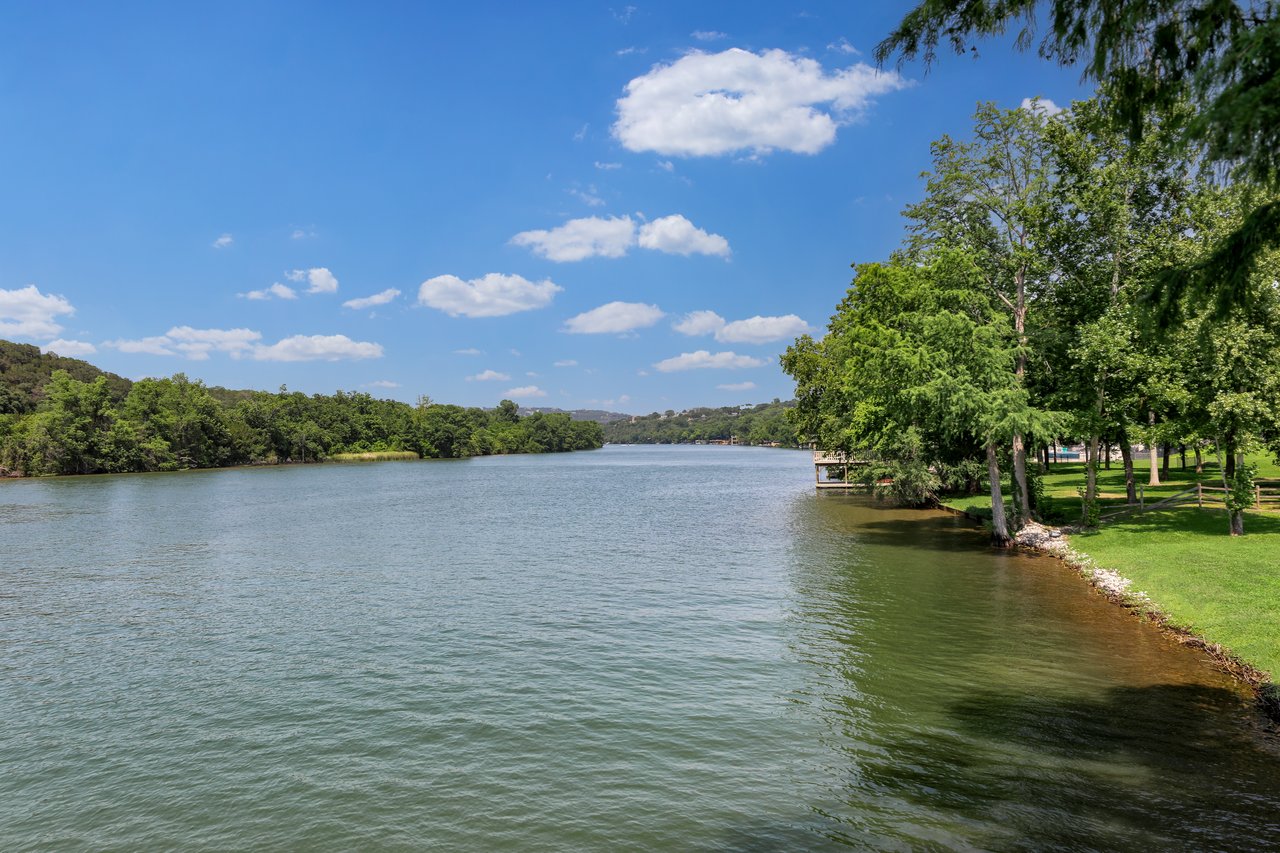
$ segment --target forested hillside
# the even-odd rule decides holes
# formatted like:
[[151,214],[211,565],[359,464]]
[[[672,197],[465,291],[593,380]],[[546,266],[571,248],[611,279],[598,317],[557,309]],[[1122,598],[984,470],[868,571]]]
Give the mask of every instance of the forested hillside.
[[[410,452],[429,459],[508,453],[538,453],[598,448],[603,441],[601,425],[591,421],[575,422],[566,414],[536,414],[520,418],[516,404],[505,399],[493,410],[436,404],[425,398],[416,406],[363,393],[340,391],[332,395],[212,389],[181,374],[165,379],[146,379],[132,383],[102,372],[83,381],[58,366],[41,386],[34,384],[44,363],[27,357],[18,372],[27,384],[10,384],[7,378],[0,389],[6,400],[22,402],[0,413],[0,472],[11,475],[33,475],[173,470],[255,463],[312,462],[340,453]],[[97,369],[78,361],[80,375]]]
[[779,444],[783,446],[796,446],[797,441],[794,428],[785,415],[786,410],[794,406],[793,400],[785,403],[776,401],[754,405],[716,408],[697,408],[679,412],[654,413],[607,424],[604,428],[605,440],[612,443],[640,444],[645,443],[671,444],[704,441],[732,440],[742,444]]
[[42,353],[37,346],[0,340],[0,414],[19,414],[34,411],[43,398],[43,390],[49,382],[54,371],[63,370],[75,379],[88,382],[102,375],[114,400],[121,400],[126,396],[132,383],[126,378],[103,371],[89,363],[78,359],[62,357],[54,353]]

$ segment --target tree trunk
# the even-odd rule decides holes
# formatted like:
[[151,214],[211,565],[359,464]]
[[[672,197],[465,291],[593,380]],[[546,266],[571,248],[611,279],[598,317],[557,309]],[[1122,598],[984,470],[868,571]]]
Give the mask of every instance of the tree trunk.
[[1014,525],[1015,531],[1020,530],[1031,517],[1031,506],[1026,475],[1026,451],[1022,434],[1014,434],[1013,439],[1013,466],[1015,493],[1015,502]]
[[1230,536],[1244,536],[1244,527],[1243,512],[1239,510],[1231,512],[1230,527]]
[[1194,448],[1195,458],[1195,472],[1198,476],[1203,474],[1203,459],[1201,449],[1198,441]]
[[1105,470],[1111,470],[1111,457],[1112,449],[1110,441],[1105,441],[1102,446],[1103,462],[1103,466]]
[[1180,461],[1180,469],[1185,470],[1187,466],[1186,455],[1186,446],[1185,443],[1180,445],[1179,449]]
[[1137,502],[1137,498],[1132,451],[1132,447],[1126,434],[1122,436],[1119,443],[1122,456],[1125,478],[1127,504],[1132,505]]
[[1098,435],[1091,435],[1086,450],[1086,487],[1085,502],[1087,507],[1097,500],[1097,459],[1099,443]]
[[1163,479],[1167,481],[1169,477],[1171,449],[1171,446],[1167,443],[1163,445],[1163,454],[1161,470],[1161,475]]
[[1154,426],[1156,421],[1156,417],[1153,410],[1149,410],[1148,415],[1148,424],[1150,428],[1148,443],[1149,469],[1149,486],[1157,486],[1161,485],[1159,474],[1159,453],[1157,443],[1154,437]]
[[993,443],[988,443],[986,450],[990,487],[992,514],[992,541],[995,546],[1006,547],[1010,544],[1010,539],[1001,489],[1000,478],[996,448]]

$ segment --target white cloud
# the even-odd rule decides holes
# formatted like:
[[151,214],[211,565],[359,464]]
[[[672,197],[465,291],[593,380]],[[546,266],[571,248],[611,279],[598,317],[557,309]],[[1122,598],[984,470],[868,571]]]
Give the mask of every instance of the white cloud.
[[383,357],[383,347],[376,343],[354,341],[344,335],[294,335],[269,346],[255,346],[253,353],[254,360],[292,362],[321,360],[334,361],[347,359],[354,360]]
[[478,356],[483,354],[483,351],[477,348],[472,347],[472,348],[457,349],[453,351],[454,354],[468,356]]
[[629,150],[681,156],[711,156],[747,151],[759,156],[777,150],[813,154],[834,143],[838,127],[851,121],[877,96],[908,85],[896,72],[881,72],[863,63],[829,73],[816,61],[775,49],[759,54],[736,48],[713,54],[695,51],[667,65],[656,65],[647,73],[630,81],[617,105],[618,117],[612,133]]
[[216,249],[222,249],[230,247],[234,241],[233,235],[229,233],[223,233],[211,243],[212,247]]
[[691,33],[691,37],[700,41],[713,41],[727,38],[727,34],[723,32],[712,30],[699,30]]
[[92,343],[74,340],[57,339],[39,347],[42,353],[54,353],[61,356],[70,357],[89,355],[97,352],[97,348]]
[[397,298],[402,292],[395,288],[390,288],[376,294],[366,297],[352,299],[343,303],[343,307],[359,310],[365,308],[387,304]]
[[679,254],[687,256],[694,253],[726,257],[730,255],[729,242],[722,236],[709,233],[696,227],[682,215],[676,214],[657,219],[640,226],[638,234],[638,245],[643,248],[656,250],[671,254]]
[[616,56],[624,56],[634,54],[642,54],[647,53],[647,48],[643,48],[634,46],[630,46],[615,51]]
[[489,369],[475,375],[466,377],[466,381],[508,381],[511,377],[507,374]]
[[755,389],[757,387],[755,382],[750,381],[746,381],[739,383],[720,384],[716,386],[717,389],[729,391],[743,391]]
[[266,300],[273,297],[286,300],[292,300],[297,298],[296,290],[288,286],[277,282],[262,290],[251,291],[236,295],[251,300]]
[[546,307],[562,289],[549,280],[531,282],[518,275],[491,273],[479,279],[465,281],[453,275],[440,275],[427,280],[420,285],[418,299],[419,304],[441,310],[451,316],[484,317],[496,317]]
[[723,317],[711,310],[702,310],[688,313],[671,327],[676,331],[686,335],[693,336],[711,334],[723,328],[726,322]]
[[512,400],[526,398],[537,398],[546,397],[547,393],[535,385],[528,385],[514,388],[507,390],[503,396]]
[[758,316],[727,323],[720,315],[712,311],[694,311],[685,315],[671,327],[676,331],[691,336],[714,334],[717,341],[729,343],[763,343],[790,338],[812,331],[806,322],[794,314],[770,317]]
[[313,238],[317,236],[317,233],[311,229],[295,228],[291,233],[291,239],[296,240],[300,240]]
[[827,45],[827,50],[855,56],[861,55],[861,51],[854,47],[845,37],[841,37],[835,42]]
[[654,368],[661,372],[671,372],[695,369],[737,369],[763,366],[765,362],[760,359],[731,352],[721,352],[713,354],[705,350],[700,350],[692,353],[686,353],[655,363]]
[[664,312],[655,305],[614,301],[575,316],[565,321],[564,331],[572,333],[587,334],[620,333],[651,326],[664,316]]
[[756,316],[747,319],[730,322],[714,332],[717,341],[732,343],[751,343],[756,344],[792,338],[812,331],[808,324],[797,315],[790,315],[772,317]]
[[0,337],[15,338],[51,338],[59,334],[64,328],[54,319],[61,315],[72,315],[76,310],[65,297],[51,294],[42,294],[34,284],[22,288],[10,290],[0,289]]
[[665,160],[657,162],[657,167],[669,173],[674,173],[675,169],[675,166],[673,162],[669,160]]
[[211,352],[226,352],[237,358],[256,347],[262,336],[259,332],[242,328],[225,330],[219,329],[198,329],[188,326],[172,327],[163,335],[133,340],[122,339],[105,342],[104,345],[125,353],[160,355],[182,355],[192,360],[202,361],[208,359]]
[[1021,109],[1028,110],[1039,113],[1046,117],[1051,117],[1063,112],[1063,108],[1058,106],[1055,102],[1047,98],[1039,97],[1033,98],[1024,98],[1020,104]]
[[583,190],[572,188],[567,190],[568,193],[590,207],[597,207],[605,205],[606,201],[598,196],[594,187],[592,187],[587,190]]
[[608,218],[592,217],[571,220],[556,228],[549,230],[531,230],[516,234],[510,241],[513,245],[530,247],[535,254],[556,262],[577,261],[596,256],[615,258],[624,256],[634,240],[635,224],[629,216]]
[[320,267],[303,270],[295,269],[285,273],[286,278],[291,281],[298,282],[307,281],[309,285],[307,293],[311,294],[322,293],[335,293],[339,287],[338,281],[328,268]]
[[621,168],[621,164],[616,162],[607,162],[595,161],[594,164],[595,168],[599,170],[608,171],[616,170]]
[[392,389],[401,387],[400,383],[389,380],[377,380],[367,383],[367,387],[371,387],[387,389]]
[[579,365],[576,360],[568,359],[554,362],[553,366],[559,368],[573,367]]

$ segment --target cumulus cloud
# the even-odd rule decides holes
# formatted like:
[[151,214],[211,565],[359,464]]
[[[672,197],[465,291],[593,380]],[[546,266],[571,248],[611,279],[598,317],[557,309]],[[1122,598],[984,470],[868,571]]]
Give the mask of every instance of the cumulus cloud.
[[715,388],[722,390],[734,392],[752,390],[756,388],[756,382],[748,381],[738,383],[718,384]]
[[296,290],[288,286],[277,282],[264,289],[252,291],[236,295],[251,300],[265,300],[273,298],[273,297],[286,300],[292,300],[297,298]]
[[161,355],[181,355],[192,360],[202,361],[207,360],[212,352],[228,353],[237,358],[254,348],[262,337],[259,332],[244,328],[228,329],[198,329],[188,326],[172,327],[163,335],[131,340],[122,339],[105,342],[104,345],[125,353]]
[[328,268],[319,267],[305,270],[299,269],[291,270],[285,274],[290,281],[299,282],[306,281],[309,285],[307,293],[311,294],[322,293],[332,293],[338,290],[339,282]]
[[294,335],[269,346],[259,345],[253,349],[254,360],[294,362],[323,360],[327,361],[354,360],[383,357],[383,347],[376,343],[354,341],[344,335]]
[[58,295],[41,293],[34,284],[11,290],[0,289],[0,337],[13,338],[51,338],[59,334],[64,328],[54,319],[62,315],[72,315],[76,310],[66,298]]
[[726,322],[723,317],[711,310],[700,310],[686,314],[672,326],[674,330],[685,335],[694,336],[711,334],[723,328]]
[[66,357],[89,355],[97,352],[96,348],[92,343],[74,340],[57,339],[39,347],[42,353],[53,353]]
[[518,275],[491,273],[481,278],[465,281],[454,275],[437,276],[423,282],[419,287],[418,304],[442,310],[450,316],[483,317],[496,317],[546,307],[562,288],[550,281],[532,282]]
[[510,389],[505,392],[504,397],[514,400],[518,399],[539,398],[548,396],[546,392],[535,385],[528,385]]
[[767,317],[758,315],[747,319],[729,322],[713,311],[694,311],[685,315],[671,327],[676,331],[689,336],[713,334],[717,341],[728,343],[763,343],[790,338],[812,331],[806,322],[795,314]]
[[744,355],[739,355],[732,352],[720,352],[713,354],[705,350],[700,350],[692,353],[686,353],[655,363],[654,368],[661,372],[672,372],[696,369],[733,369],[759,367],[765,364],[764,360]]
[[654,325],[665,313],[655,305],[614,301],[575,316],[565,321],[564,331],[572,333],[583,334],[621,333]]
[[638,226],[630,216],[602,218],[592,217],[570,220],[555,229],[524,231],[509,240],[514,245],[530,247],[535,254],[557,262],[572,262],[594,257],[619,258],[625,256],[632,245],[676,255],[704,254],[729,257],[730,249],[727,238],[698,228],[683,215],[672,214]]
[[513,245],[529,247],[536,254],[556,262],[577,261],[596,256],[615,258],[624,256],[634,240],[635,224],[629,216],[619,217],[590,217],[570,220],[559,227],[549,230],[531,230],[516,234],[510,241]]
[[230,247],[234,241],[233,235],[229,233],[223,233],[211,243],[212,247],[216,249],[222,249]]
[[849,123],[878,96],[908,85],[896,72],[882,72],[862,63],[828,73],[817,61],[775,49],[758,54],[736,48],[713,54],[695,51],[671,63],[655,65],[649,72],[630,81],[617,105],[618,118],[613,127],[613,134],[628,150],[680,156],[710,156],[746,152],[759,156],[777,150],[813,154],[833,144],[839,126]]
[[1020,104],[1021,109],[1028,110],[1039,113],[1046,117],[1051,117],[1063,112],[1064,108],[1060,107],[1053,101],[1047,98],[1036,97],[1034,98],[1024,98]]
[[756,344],[792,338],[812,331],[811,327],[796,314],[769,317],[757,316],[728,323],[714,332],[717,341],[732,343],[749,343]]
[[370,307],[387,304],[397,298],[402,292],[395,288],[390,288],[371,296],[351,299],[343,303],[343,307],[358,310]]
[[723,236],[709,233],[696,227],[682,215],[676,214],[656,219],[640,227],[638,233],[638,245],[643,248],[656,250],[671,254],[679,254],[687,256],[694,253],[726,257],[730,255],[729,243]]
[[577,360],[568,359],[564,360],[561,360],[554,362],[553,366],[559,368],[573,367],[578,365]]
[[507,374],[489,369],[478,374],[466,377],[466,381],[508,381],[511,377]]

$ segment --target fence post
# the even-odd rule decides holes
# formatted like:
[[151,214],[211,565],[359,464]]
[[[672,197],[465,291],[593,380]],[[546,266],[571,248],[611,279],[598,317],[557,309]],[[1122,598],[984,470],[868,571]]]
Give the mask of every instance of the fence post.
[[1261,509],[1261,501],[1260,486],[1255,483],[1255,504],[1256,508]]
[[1203,508],[1203,490],[1202,483],[1197,482],[1196,486],[1197,494],[1197,500],[1198,508]]

